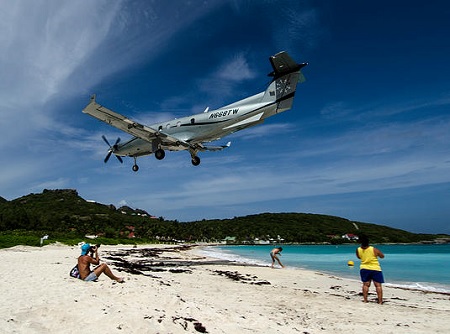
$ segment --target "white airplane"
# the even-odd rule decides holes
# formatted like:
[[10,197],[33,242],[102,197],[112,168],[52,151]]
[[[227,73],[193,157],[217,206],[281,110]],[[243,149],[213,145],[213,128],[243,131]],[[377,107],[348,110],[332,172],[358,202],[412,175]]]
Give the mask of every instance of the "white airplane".
[[122,157],[128,156],[134,158],[133,172],[139,170],[135,160],[141,156],[153,154],[159,161],[165,157],[165,150],[174,151],[189,150],[193,166],[200,165],[200,159],[197,154],[201,151],[217,151],[229,147],[230,143],[220,146],[210,146],[204,144],[221,138],[235,132],[264,122],[266,118],[290,109],[292,105],[297,83],[304,80],[301,70],[307,63],[297,64],[285,51],[269,57],[273,70],[269,75],[273,78],[267,89],[263,92],[214,110],[207,108],[203,113],[155,124],[148,126],[138,123],[99,104],[95,100],[95,94],[91,98],[90,103],[83,109],[83,113],[88,114],[106,123],[130,134],[135,137],[121,144],[119,137],[112,146],[104,136],[102,137],[109,147],[108,153],[104,160],[105,164],[113,153],[122,164]]

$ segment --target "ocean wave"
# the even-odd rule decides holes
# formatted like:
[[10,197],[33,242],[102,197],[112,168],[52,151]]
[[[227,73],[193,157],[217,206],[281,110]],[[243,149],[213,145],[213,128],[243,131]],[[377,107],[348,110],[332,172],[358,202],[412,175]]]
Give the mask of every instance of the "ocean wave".
[[247,264],[262,266],[271,266],[266,262],[254,259],[244,257],[240,255],[235,254],[226,250],[222,249],[213,246],[211,247],[204,247],[199,250],[199,254],[205,256],[222,260],[226,260],[240,263]]
[[411,290],[427,292],[439,293],[446,294],[450,294],[450,289],[447,287],[442,287],[435,284],[424,282],[414,282],[410,283],[385,283],[384,285],[388,287],[403,289],[407,290]]

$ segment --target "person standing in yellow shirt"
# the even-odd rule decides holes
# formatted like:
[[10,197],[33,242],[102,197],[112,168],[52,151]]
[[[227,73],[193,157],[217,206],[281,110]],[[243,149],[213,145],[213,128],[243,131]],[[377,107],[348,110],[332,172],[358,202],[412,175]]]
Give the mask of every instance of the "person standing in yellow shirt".
[[381,267],[379,263],[378,258],[384,258],[384,254],[378,249],[374,247],[369,245],[369,240],[367,236],[361,235],[359,239],[361,246],[356,249],[356,255],[361,261],[360,268],[360,272],[361,280],[363,284],[362,288],[363,298],[364,302],[368,302],[367,298],[370,285],[372,280],[376,288],[376,291],[379,304],[382,304],[383,295],[382,288],[382,283],[384,283],[384,279]]

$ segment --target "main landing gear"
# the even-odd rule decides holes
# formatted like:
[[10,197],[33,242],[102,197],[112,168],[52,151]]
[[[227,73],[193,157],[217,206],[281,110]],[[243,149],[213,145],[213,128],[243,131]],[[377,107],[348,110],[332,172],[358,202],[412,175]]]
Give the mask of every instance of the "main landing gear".
[[197,156],[198,150],[192,149],[188,150],[190,151],[192,165],[197,166],[200,164],[200,158]]
[[192,164],[192,165],[197,166],[200,164],[200,158],[198,156],[194,156],[194,158],[193,156],[191,160]]
[[156,150],[154,154],[155,154],[155,158],[159,160],[160,160],[164,159],[165,155],[165,151],[163,149],[159,149],[157,150]]
[[[192,165],[197,166],[199,165],[201,161],[199,157],[197,156],[195,151],[192,151],[191,154],[191,161]],[[161,160],[165,158],[165,152],[163,149],[159,149],[154,152],[154,154],[156,159]],[[136,172],[139,170],[139,167],[136,162],[137,158],[138,157],[133,157],[134,159],[134,166],[133,164],[132,169],[135,173]]]

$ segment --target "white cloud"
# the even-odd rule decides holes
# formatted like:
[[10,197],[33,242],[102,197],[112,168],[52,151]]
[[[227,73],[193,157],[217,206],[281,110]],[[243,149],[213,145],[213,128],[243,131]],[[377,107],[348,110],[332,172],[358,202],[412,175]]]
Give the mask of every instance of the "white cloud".
[[238,82],[251,79],[255,77],[255,73],[251,70],[244,53],[237,54],[230,60],[227,59],[223,65],[221,65],[216,75],[215,76],[221,79],[233,82]]
[[230,102],[230,98],[233,97],[233,102],[240,98],[246,92],[241,92],[241,94],[236,94],[236,89],[240,83],[253,78],[256,76],[254,72],[248,64],[244,53],[236,53],[233,57],[224,59],[223,63],[219,65],[217,69],[208,75],[198,80],[198,89],[202,92],[212,97],[208,100],[217,107],[226,101]]
[[[0,93],[2,106],[9,106],[13,110],[17,106],[26,106],[32,103],[35,107],[41,105],[57,92],[62,84],[105,38],[109,32],[111,24],[119,8],[119,2],[108,3],[105,7],[106,1],[96,1],[88,6],[84,3],[71,1],[32,1],[3,2],[0,19],[8,28],[2,35],[2,42],[0,46],[0,52],[2,56],[0,85],[8,88]],[[96,19],[96,14],[102,11],[102,20]]]

